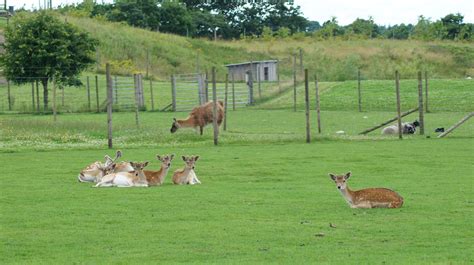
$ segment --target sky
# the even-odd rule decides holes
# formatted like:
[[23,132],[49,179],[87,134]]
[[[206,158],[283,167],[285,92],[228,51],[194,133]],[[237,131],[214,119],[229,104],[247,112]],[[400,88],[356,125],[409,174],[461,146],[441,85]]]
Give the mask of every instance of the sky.
[[[472,0],[364,0],[360,1],[354,0],[293,0],[298,5],[300,5],[305,17],[322,23],[330,19],[335,15],[340,25],[346,25],[351,23],[357,18],[362,18],[366,19],[372,16],[376,23],[382,25],[391,25],[405,23],[410,23],[415,24],[420,14],[435,21],[436,20],[450,13],[461,13],[464,17],[464,22],[474,23],[474,4]],[[18,8],[24,6],[28,9],[37,8],[44,5],[45,0],[7,0],[7,5],[12,5]],[[82,0],[52,0],[54,6],[62,4],[69,4],[82,2]],[[110,3],[114,0],[97,0],[98,3],[103,2]]]

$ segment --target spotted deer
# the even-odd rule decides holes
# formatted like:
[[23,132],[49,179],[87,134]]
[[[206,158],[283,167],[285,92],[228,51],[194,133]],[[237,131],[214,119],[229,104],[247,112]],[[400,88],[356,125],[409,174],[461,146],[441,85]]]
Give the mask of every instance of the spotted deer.
[[389,189],[383,188],[370,188],[354,191],[349,188],[346,182],[351,175],[351,172],[349,172],[344,175],[340,175],[328,174],[331,178],[336,184],[342,195],[347,201],[351,208],[400,208],[403,204],[403,198],[397,193]]
[[95,187],[114,187],[112,186],[121,187],[148,187],[148,183],[145,175],[143,169],[147,166],[149,162],[138,163],[134,162],[129,162],[132,167],[133,167],[134,171],[113,173],[104,176],[101,181],[96,184]]
[[172,180],[174,184],[178,184],[179,185],[184,184],[188,184],[192,185],[197,184],[201,184],[201,183],[197,177],[194,170],[195,166],[195,162],[199,159],[199,156],[189,156],[191,157],[182,156],[182,158],[185,163],[185,168],[176,170],[173,175]]
[[[97,161],[89,165],[81,171],[78,175],[78,181],[81,182],[96,182],[96,183],[104,176],[104,172],[102,169],[106,168],[110,166],[115,163],[116,160],[122,156],[122,153],[119,149],[116,153],[116,156],[113,160],[110,156],[106,155],[105,156],[105,163],[103,163],[99,161]],[[119,170],[119,168],[116,169]]]
[[171,161],[173,160],[174,156],[174,154],[170,155],[166,155],[162,156],[158,155],[156,156],[159,161],[161,161],[161,167],[159,171],[157,171],[145,170],[144,173],[148,182],[149,186],[155,186],[162,185],[166,176],[167,175],[171,165]]

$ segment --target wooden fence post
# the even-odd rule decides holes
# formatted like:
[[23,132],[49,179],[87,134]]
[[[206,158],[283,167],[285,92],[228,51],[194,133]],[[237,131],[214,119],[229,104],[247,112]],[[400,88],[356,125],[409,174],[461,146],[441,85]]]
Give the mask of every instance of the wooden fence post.
[[396,93],[397,112],[398,129],[399,139],[402,139],[402,128],[401,115],[400,96],[400,91],[399,78],[399,74],[398,69],[395,73]]
[[426,113],[429,113],[428,104],[428,75],[426,70],[425,73],[425,103]]
[[208,71],[206,68],[205,83],[205,97],[207,103],[209,100],[209,78]]
[[139,128],[139,114],[140,96],[140,74],[134,74],[134,79],[135,97],[135,119],[137,128]]
[[362,107],[361,90],[361,73],[359,68],[358,70],[358,106],[359,112],[362,112]]
[[7,88],[8,104],[8,108],[10,112],[12,109],[11,94],[10,86],[10,82],[11,81],[7,80]]
[[31,85],[32,101],[32,109],[34,113],[35,107],[35,95],[34,86],[34,82],[32,82]]
[[154,99],[153,90],[152,79],[150,79],[150,88],[151,104],[152,110],[153,112],[155,108],[154,107]]
[[260,66],[261,65],[257,64],[257,78],[258,86],[259,100],[263,99],[262,98],[261,87],[261,79],[260,74],[261,76]]
[[247,83],[249,91],[249,104],[252,105],[254,104],[254,100],[253,83],[253,74],[251,70],[249,70],[248,73],[248,81]]
[[141,109],[145,107],[144,91],[143,86],[143,76],[140,72],[140,74],[138,74],[139,94],[139,106]]
[[214,141],[214,145],[218,146],[218,136],[219,130],[217,122],[217,103],[216,84],[216,68],[214,67],[212,67],[212,82],[213,102],[213,121]]
[[316,98],[316,105],[317,117],[318,133],[321,134],[321,127],[320,110],[320,98],[319,91],[318,78],[316,74],[315,78],[315,82]]
[[40,105],[39,90],[39,83],[38,81],[34,82],[36,83],[36,106],[37,104],[36,109],[38,113],[40,110]]
[[65,105],[65,90],[63,86],[60,86],[61,92],[61,102],[63,108]]
[[237,110],[236,109],[235,96],[234,76],[233,73],[231,73],[232,91],[232,97],[233,111]]
[[280,76],[279,69],[279,60],[277,60],[276,70],[277,74],[277,78],[278,88],[279,93],[283,92],[281,90]]
[[119,100],[118,102],[118,80],[117,76],[114,76],[113,88],[115,93],[114,92],[115,96],[115,100],[112,102],[115,102],[115,104],[118,104]]
[[294,111],[296,112],[297,107],[296,106],[296,101],[297,93],[296,88],[297,84],[296,69],[296,53],[293,58],[294,58],[293,67],[293,85],[294,91],[293,95]]
[[86,78],[87,97],[88,103],[88,111],[91,112],[91,103],[90,86],[90,80],[88,75]]
[[424,135],[424,113],[423,102],[423,86],[422,73],[420,70],[418,73],[418,103],[419,115],[420,131],[420,135]]
[[227,112],[228,94],[228,74],[226,74],[225,79],[225,87],[224,104],[224,131],[226,131],[227,127]]
[[171,80],[172,96],[172,111],[175,112],[176,112],[176,83],[175,76],[173,75],[171,75]]
[[56,84],[55,79],[54,77],[52,81],[53,91],[53,121],[56,122],[57,120],[57,116],[56,99]]
[[308,69],[306,69],[304,70],[305,82],[305,98],[306,126],[306,142],[309,143],[310,143],[311,139],[310,130],[310,113],[309,94],[309,86],[308,73]]
[[110,72],[110,66],[108,62],[106,65],[107,95],[107,114],[108,134],[108,148],[111,149],[113,148],[112,129],[112,114],[113,94],[113,83],[112,78]]
[[95,83],[96,99],[96,105],[97,111],[99,114],[100,110],[99,93],[99,91],[98,77],[96,74],[95,76]]

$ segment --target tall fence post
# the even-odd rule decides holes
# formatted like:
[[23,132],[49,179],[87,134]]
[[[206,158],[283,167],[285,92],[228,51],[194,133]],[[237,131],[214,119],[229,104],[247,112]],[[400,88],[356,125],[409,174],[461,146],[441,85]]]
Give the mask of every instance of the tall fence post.
[[56,97],[56,82],[54,77],[52,81],[53,91],[53,119],[55,123],[57,120],[57,114]]
[[282,92],[281,89],[280,77],[279,66],[279,60],[277,60],[276,68],[277,76],[278,90],[280,94]]
[[40,104],[39,89],[39,83],[36,79],[35,86],[36,84],[36,106],[37,104],[36,109],[39,114],[40,108]]
[[229,75],[227,74],[226,73],[225,80],[225,85],[224,102],[224,131],[228,130],[227,129],[227,111],[228,93],[228,79]]
[[424,135],[424,119],[423,96],[423,86],[422,73],[420,70],[418,73],[418,101],[419,115],[420,131],[420,135]]
[[63,86],[60,86],[61,92],[61,104],[63,108],[65,105],[65,90]]
[[213,121],[214,141],[214,145],[218,146],[218,136],[219,130],[217,122],[217,102],[216,83],[216,68],[214,67],[212,67],[212,82],[213,102]]
[[318,133],[321,134],[321,127],[320,110],[320,100],[319,89],[318,78],[316,74],[315,76],[315,81],[316,103],[317,119]]
[[113,85],[112,78],[110,72],[110,66],[108,62],[106,65],[107,95],[107,114],[108,134],[108,148],[111,149],[113,148],[112,131],[112,114],[113,94]]
[[118,80],[117,76],[114,76],[113,88],[115,93],[113,94],[115,94],[115,98],[114,100],[115,104],[118,104],[119,103],[118,96]]
[[248,84],[249,96],[249,104],[252,105],[254,104],[254,100],[253,83],[253,74],[251,70],[250,69],[247,73],[248,79],[247,86]]
[[35,93],[34,88],[34,84],[32,81],[31,86],[32,102],[32,109],[34,113],[35,107]]
[[426,70],[425,73],[425,105],[426,113],[429,113],[428,104],[428,74]]
[[140,108],[144,108],[145,106],[144,90],[143,85],[143,75],[141,73],[138,75],[139,93],[139,101],[140,105],[139,106]]
[[362,107],[361,90],[361,73],[359,68],[358,70],[358,106],[359,112],[362,112]]
[[206,68],[205,81],[205,99],[207,103],[209,100],[209,78],[208,71]]
[[255,65],[257,66],[257,78],[258,86],[259,100],[263,99],[262,98],[261,85],[261,77],[260,64]]
[[10,82],[11,81],[7,80],[7,88],[8,104],[8,108],[10,112],[12,109],[11,93],[10,86]]
[[135,97],[135,115],[136,127],[139,128],[139,113],[140,95],[140,74],[134,74],[134,79]]
[[236,109],[235,96],[235,91],[234,76],[232,72],[231,74],[232,90],[232,97],[233,111],[237,110]]
[[151,105],[152,111],[154,111],[155,110],[154,105],[154,101],[153,88],[152,79],[150,79],[150,89]]
[[100,110],[100,105],[99,94],[99,90],[98,77],[99,76],[95,75],[95,83],[96,99],[96,105],[97,111],[99,114]]
[[296,112],[297,107],[296,106],[296,101],[297,93],[296,88],[297,84],[296,71],[296,54],[294,55],[293,66],[293,93],[294,91],[293,95],[294,111]]
[[397,115],[398,129],[399,139],[402,139],[402,129],[401,114],[400,95],[399,75],[398,69],[395,73],[396,94],[397,113]]
[[91,102],[90,87],[90,80],[88,75],[86,78],[87,97],[88,103],[88,110],[90,113],[91,109]]
[[310,113],[309,94],[309,86],[308,73],[308,69],[306,69],[304,70],[305,82],[305,100],[306,128],[306,142],[309,143],[310,143],[311,139],[310,130]]
[[171,80],[172,96],[172,111],[175,112],[176,112],[176,80],[174,75],[171,75]]

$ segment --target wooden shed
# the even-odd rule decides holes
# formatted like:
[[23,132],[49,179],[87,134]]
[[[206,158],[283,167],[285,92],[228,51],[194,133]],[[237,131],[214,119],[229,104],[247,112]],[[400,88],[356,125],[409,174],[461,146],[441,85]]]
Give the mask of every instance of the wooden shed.
[[224,65],[228,68],[229,76],[233,75],[235,81],[248,81],[248,77],[247,72],[252,70],[252,75],[254,80],[258,80],[259,76],[261,81],[277,81],[278,77],[278,60],[267,60],[263,61],[255,61],[233,64]]

